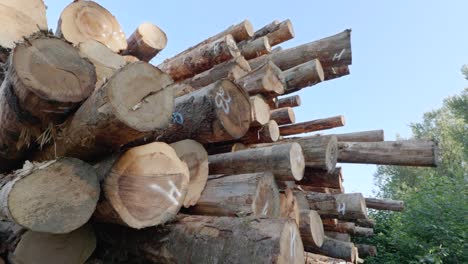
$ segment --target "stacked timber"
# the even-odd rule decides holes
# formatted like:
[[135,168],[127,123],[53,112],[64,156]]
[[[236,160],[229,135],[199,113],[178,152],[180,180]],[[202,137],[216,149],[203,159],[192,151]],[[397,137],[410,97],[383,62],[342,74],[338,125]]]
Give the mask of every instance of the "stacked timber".
[[436,147],[432,142],[406,141],[384,141],[382,130],[335,134],[299,135],[344,126],[345,118],[341,115],[297,122],[294,113],[301,104],[300,96],[292,93],[348,74],[352,59],[350,30],[288,49],[277,46],[295,36],[291,20],[273,21],[255,31],[248,19],[233,25],[155,66],[148,62],[167,46],[167,36],[161,28],[148,22],[139,24],[127,39],[118,21],[106,8],[92,1],[75,0],[62,11],[55,35],[48,31],[43,0],[0,0],[1,22],[11,26],[0,35],[0,263],[233,263],[358,263],[362,257],[376,255],[373,245],[355,245],[352,236],[372,236],[374,223],[368,218],[367,209],[402,211],[404,202],[364,197],[359,193],[345,193],[343,186],[344,172],[337,163],[386,164],[408,166],[437,166]]

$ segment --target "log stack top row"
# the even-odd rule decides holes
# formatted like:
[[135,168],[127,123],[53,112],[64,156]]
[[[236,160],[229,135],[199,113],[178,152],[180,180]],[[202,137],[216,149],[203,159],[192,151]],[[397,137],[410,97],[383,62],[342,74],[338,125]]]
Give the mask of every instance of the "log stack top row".
[[43,0],[0,1],[1,20],[4,27],[0,35],[0,263],[198,263],[359,263],[363,257],[376,255],[375,246],[352,244],[351,236],[372,236],[374,223],[367,215],[367,209],[402,211],[404,202],[363,197],[361,193],[345,193],[343,186],[344,173],[337,163],[383,164],[405,166],[437,166],[436,146],[433,142],[411,141],[385,141],[382,129],[341,134],[302,134],[345,126],[345,118],[341,115],[296,123],[294,111],[302,104],[298,91],[348,74],[352,62],[351,33],[349,29],[327,37],[284,50],[278,45],[295,37],[292,21],[276,20],[256,30],[248,20],[242,21],[156,65],[148,63],[167,45],[167,36],[161,28],[148,22],[140,24],[127,39],[116,17],[96,2],[80,0],[71,2],[61,13],[55,34],[48,30]]

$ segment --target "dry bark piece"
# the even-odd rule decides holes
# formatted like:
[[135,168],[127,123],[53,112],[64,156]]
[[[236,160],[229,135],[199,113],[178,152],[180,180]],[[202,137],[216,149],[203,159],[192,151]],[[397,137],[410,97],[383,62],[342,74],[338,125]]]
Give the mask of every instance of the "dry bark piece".
[[319,119],[305,122],[282,126],[280,128],[280,132],[282,136],[285,136],[298,134],[311,132],[321,130],[330,129],[338,127],[344,126],[345,122],[345,117],[341,115],[327,118]]
[[293,108],[289,107],[282,107],[284,108],[279,108],[271,110],[270,112],[270,116],[271,120],[275,120],[278,125],[284,125],[291,124],[295,123],[295,116]]
[[62,158],[62,159],[40,163],[34,163],[26,162],[23,168],[0,178],[0,216],[21,226],[37,232],[45,232],[59,234],[68,233],[80,227],[88,221],[95,209],[99,196],[100,189],[96,173],[91,166],[79,160],[71,158]]
[[136,57],[142,61],[148,62],[158,54],[162,50],[166,47],[167,43],[167,37],[164,31],[157,26],[151,23],[146,22],[141,24],[127,40],[128,47],[122,54],[128,55],[132,55]]
[[405,206],[404,205],[404,201],[395,200],[387,199],[367,198],[365,198],[367,208],[370,208],[378,210],[399,211],[403,211]]
[[127,43],[125,35],[120,25],[114,16],[106,9],[100,5],[92,1],[74,1],[63,10],[60,16],[57,27],[56,35],[63,38],[76,45],[89,39],[93,39],[102,43],[108,47],[113,51],[117,53],[127,48]]

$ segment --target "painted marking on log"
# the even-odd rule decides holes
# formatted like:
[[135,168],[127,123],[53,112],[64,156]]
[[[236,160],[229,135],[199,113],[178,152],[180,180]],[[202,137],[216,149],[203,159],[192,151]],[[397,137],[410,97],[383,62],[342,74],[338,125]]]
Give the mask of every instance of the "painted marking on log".
[[228,93],[226,93],[226,98],[225,96],[225,92],[221,87],[220,90],[217,92],[216,93],[215,101],[216,105],[218,108],[222,108],[223,110],[226,114],[229,114],[230,110],[230,106],[229,105],[232,100],[232,99]]
[[346,205],[343,201],[343,203],[340,203],[337,208],[338,213],[341,213],[339,214],[344,215],[346,211]]
[[182,195],[178,189],[175,185],[172,180],[169,180],[169,184],[171,188],[168,193],[165,189],[164,189],[159,186],[160,185],[155,184],[151,184],[150,187],[154,190],[164,195],[175,205],[179,205],[179,201],[176,199],[178,198]]
[[333,58],[332,61],[340,61],[342,56],[346,50],[347,49],[343,49],[339,54],[337,53],[336,52]]
[[296,238],[296,231],[293,227],[292,224],[290,227],[291,231],[290,254],[291,258],[294,258],[295,240]]
[[172,115],[172,122],[178,124],[182,124],[184,123],[184,119],[182,114],[178,112],[174,112]]
[[269,206],[269,202],[267,201],[264,206],[262,210],[262,215],[267,215],[267,211]]
[[336,68],[334,67],[330,68],[332,69],[333,74],[337,74]]

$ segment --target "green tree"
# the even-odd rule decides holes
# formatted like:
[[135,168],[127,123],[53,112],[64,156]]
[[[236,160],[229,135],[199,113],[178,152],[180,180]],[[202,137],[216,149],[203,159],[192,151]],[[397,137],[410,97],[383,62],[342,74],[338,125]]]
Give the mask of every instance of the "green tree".
[[[375,177],[376,183],[380,189],[379,197],[405,200],[406,210],[401,213],[372,211],[370,216],[376,220],[376,235],[369,239],[359,239],[359,242],[377,245],[379,256],[366,259],[367,263],[468,263],[468,249],[465,244],[468,227],[467,215],[468,211],[467,196],[468,170],[468,118],[468,87],[459,95],[447,98],[441,108],[424,114],[423,122],[411,124],[413,138],[433,140],[438,144],[440,161],[438,168],[416,168],[392,166],[379,166]],[[464,73],[468,76],[468,67],[464,67]]]

